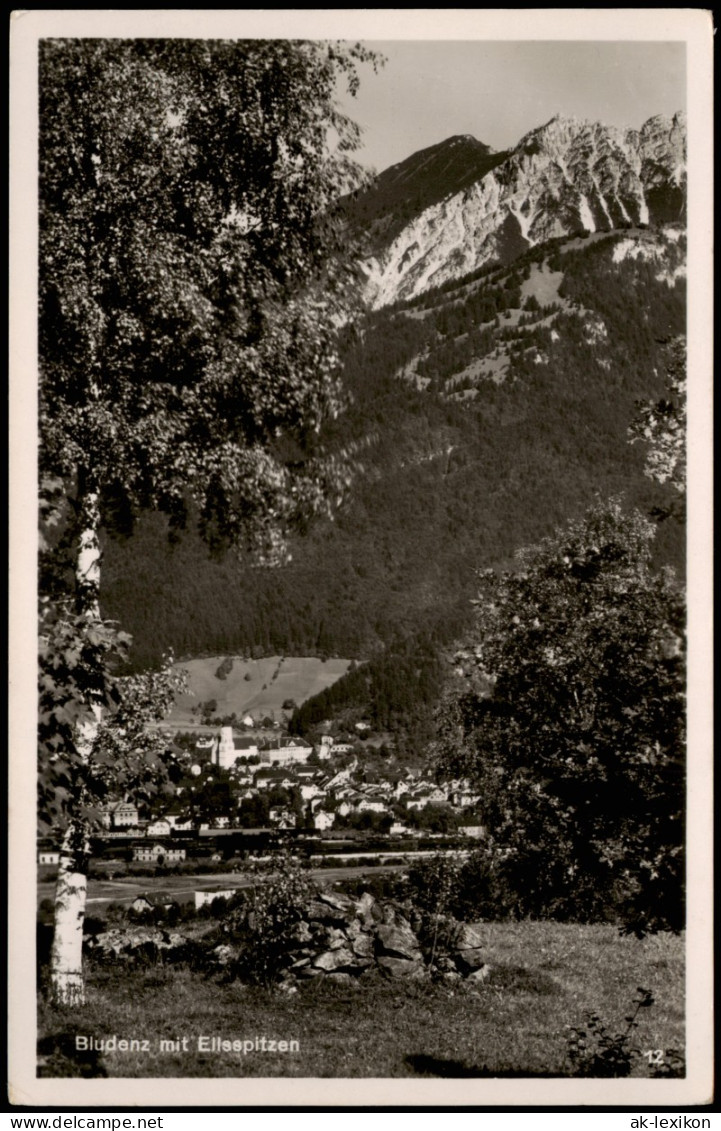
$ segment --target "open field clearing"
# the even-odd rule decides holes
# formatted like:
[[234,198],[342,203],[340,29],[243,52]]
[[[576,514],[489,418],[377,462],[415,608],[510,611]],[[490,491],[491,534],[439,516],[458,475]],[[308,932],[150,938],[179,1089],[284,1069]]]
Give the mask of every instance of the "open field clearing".
[[[79,1013],[41,1006],[39,1024],[42,1075],[173,1076],[411,1077],[556,1076],[570,1073],[567,1058],[569,1026],[583,1026],[586,1010],[598,1013],[612,1036],[622,1032],[639,985],[652,991],[655,1004],[641,1011],[632,1043],[642,1049],[684,1050],[683,938],[662,934],[643,940],[620,936],[614,926],[525,922],[486,924],[487,960],[492,969],[488,980],[474,986],[392,981],[366,974],[349,985],[303,983],[295,994],[219,982],[181,967],[161,966],[133,973],[94,969],[88,978],[88,1003]],[[77,1051],[76,1035],[100,1042],[110,1037],[141,1042],[140,1051]],[[253,1043],[245,1052],[199,1044],[200,1037]],[[298,1043],[290,1050],[264,1051],[255,1038]],[[633,1075],[651,1074],[643,1056],[635,1059]]]
[[169,725],[182,726],[196,719],[191,710],[214,698],[218,708],[212,713],[221,717],[235,713],[240,718],[250,712],[256,718],[267,716],[280,720],[292,712],[283,710],[282,704],[290,699],[299,705],[333,684],[348,670],[351,661],[337,658],[322,659],[311,657],[267,657],[256,661],[232,656],[232,667],[224,678],[218,678],[217,673],[226,658],[222,655],[189,660],[179,663],[177,667],[187,671],[189,692],[178,696],[167,721]]
[[[102,913],[109,903],[130,904],[139,894],[160,893],[167,894],[180,903],[192,901],[194,892],[218,889],[239,889],[249,886],[253,878],[246,874],[225,872],[197,875],[182,875],[125,877],[112,880],[89,880],[87,902],[89,912]],[[369,863],[312,869],[308,872],[312,877],[326,883],[347,879],[357,879],[369,872]],[[45,899],[53,899],[55,895],[55,881],[40,881],[37,886],[37,905]],[[401,871],[408,866],[405,862],[388,864],[372,864],[372,875]],[[387,857],[388,853],[377,853],[379,859]]]

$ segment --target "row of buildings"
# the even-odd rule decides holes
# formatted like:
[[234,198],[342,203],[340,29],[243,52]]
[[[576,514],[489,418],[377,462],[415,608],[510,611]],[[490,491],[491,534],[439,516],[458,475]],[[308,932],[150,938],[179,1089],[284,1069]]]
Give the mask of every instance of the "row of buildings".
[[[175,864],[185,860],[195,839],[209,838],[214,833],[246,828],[244,813],[262,811],[262,824],[270,831],[312,831],[326,833],[360,823],[379,825],[391,836],[419,836],[419,814],[436,807],[449,813],[459,834],[477,838],[484,833],[477,811],[480,797],[465,781],[433,782],[418,769],[388,767],[369,771],[361,756],[353,756],[353,745],[325,734],[316,748],[297,738],[280,738],[260,749],[256,741],[235,736],[231,727],[223,727],[214,737],[197,741],[194,752],[188,755],[188,773],[175,790],[175,797],[162,813],[146,816],[132,799],[118,799],[107,805],[101,817],[106,837],[131,843],[133,860],[147,864]],[[205,813],[196,801],[209,783],[223,782],[227,804],[224,812]],[[40,863],[56,863],[48,857]]]
[[[404,824],[403,817],[434,806],[444,807],[458,815],[474,810],[481,797],[463,780],[439,783],[428,780],[421,771],[407,768],[368,773],[357,756],[339,770],[335,755],[347,755],[354,749],[350,743],[336,742],[332,736],[323,736],[316,748],[300,739],[280,739],[262,749],[248,738],[236,738],[231,727],[224,727],[211,740],[199,739],[190,773],[212,778],[216,766],[228,784],[235,809],[264,796],[293,798],[294,804],[278,802],[268,806],[268,823],[273,828],[288,829],[301,826],[327,832],[340,820],[369,812],[390,818],[392,832],[414,831],[411,825]],[[189,799],[193,786],[178,786],[175,802],[160,818],[141,824],[138,810],[130,801],[117,802],[105,812],[105,826],[110,830],[142,830],[146,838],[163,837],[195,829],[226,828],[236,825],[233,809],[203,822],[193,818]]]

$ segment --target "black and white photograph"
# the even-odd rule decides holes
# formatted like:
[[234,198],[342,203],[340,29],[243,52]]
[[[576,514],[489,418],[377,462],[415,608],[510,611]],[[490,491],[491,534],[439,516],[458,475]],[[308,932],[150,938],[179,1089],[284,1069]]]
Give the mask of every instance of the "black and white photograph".
[[704,1104],[713,1098],[711,821],[711,14],[698,9],[401,10],[14,12],[11,36],[10,986],[11,1105],[228,1103],[453,1105]]

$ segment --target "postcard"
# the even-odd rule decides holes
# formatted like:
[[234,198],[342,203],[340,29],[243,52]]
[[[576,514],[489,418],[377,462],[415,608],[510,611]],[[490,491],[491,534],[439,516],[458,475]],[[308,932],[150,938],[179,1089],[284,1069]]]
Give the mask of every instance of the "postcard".
[[11,28],[10,1103],[18,1107],[372,1107],[673,1106],[710,1104],[713,1092],[711,547],[712,543],[712,18],[703,9],[15,11]]

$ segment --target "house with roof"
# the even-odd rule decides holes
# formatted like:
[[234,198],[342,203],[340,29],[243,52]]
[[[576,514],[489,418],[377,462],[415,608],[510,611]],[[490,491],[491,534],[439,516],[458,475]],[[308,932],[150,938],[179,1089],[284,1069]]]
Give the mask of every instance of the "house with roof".
[[167,893],[152,892],[138,894],[130,906],[133,911],[142,912],[156,909],[169,910],[176,901]]
[[221,889],[218,888],[209,890],[194,890],[194,904],[196,911],[203,906],[208,905],[219,899],[227,900],[237,895],[237,889],[233,888],[229,889]]
[[365,800],[364,795],[357,791],[351,791],[344,794],[336,808],[336,812],[341,816],[345,816],[352,812],[357,812],[361,803]]
[[313,747],[301,738],[284,738],[280,737],[261,748],[260,753],[261,765],[286,765],[306,762],[313,752]]
[[156,864],[160,863],[169,864],[180,863],[186,859],[186,849],[168,845],[157,842],[151,845],[136,845],[133,849],[133,858],[134,862]]
[[200,764],[206,764],[212,761],[213,749],[216,741],[214,737],[199,737],[196,741],[194,751],[195,761]]
[[481,799],[481,795],[473,790],[467,785],[454,786],[449,789],[449,799],[452,805],[458,808],[469,808],[477,804]]
[[[284,827],[295,827],[295,815],[286,805],[270,806],[269,813],[269,820],[275,824],[281,822],[285,822]],[[287,824],[290,820],[293,824]]]
[[430,805],[447,803],[447,799],[443,790],[428,783],[424,784],[411,791],[405,798],[405,804],[407,809],[423,809]]
[[137,827],[139,819],[138,807],[133,803],[126,800],[113,802],[106,807],[102,816],[102,822],[106,828],[117,829]]
[[322,734],[320,738],[320,743],[318,749],[318,757],[322,760],[326,760],[330,758],[334,741],[333,735]]
[[357,803],[355,807],[357,812],[363,812],[368,811],[380,813],[384,813],[389,812],[384,801],[378,798],[368,797],[362,797]]
[[294,769],[298,782],[317,781],[326,776],[324,770],[319,767],[310,765],[300,764]]
[[194,822],[186,813],[181,812],[166,813],[164,818],[170,826],[171,831],[192,831],[194,827]]
[[166,817],[162,817],[155,820],[148,824],[145,829],[145,837],[163,837],[171,835],[172,826],[170,821]]
[[283,769],[274,767],[272,768],[268,767],[259,770],[255,775],[254,780],[254,784],[256,791],[266,790],[272,788],[277,788],[288,789],[293,788],[297,784],[293,776]]
[[389,832],[391,836],[396,836],[413,835],[414,831],[402,822],[396,821],[391,824]]
[[326,810],[320,809],[313,814],[312,820],[314,829],[322,831],[332,828],[335,823],[335,814]]
[[303,800],[311,800],[318,797],[325,797],[325,791],[315,782],[301,782],[299,784],[300,793]]

